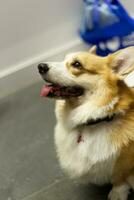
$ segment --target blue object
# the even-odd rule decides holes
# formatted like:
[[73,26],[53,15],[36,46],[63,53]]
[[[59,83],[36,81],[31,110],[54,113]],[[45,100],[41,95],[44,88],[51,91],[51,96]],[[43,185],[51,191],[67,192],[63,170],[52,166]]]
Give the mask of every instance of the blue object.
[[83,25],[80,31],[80,35],[84,41],[90,44],[91,45],[96,45],[97,47],[97,53],[100,55],[104,56],[117,50],[123,48],[133,45],[134,45],[134,19],[131,18],[125,9],[118,0],[84,0],[84,14]]

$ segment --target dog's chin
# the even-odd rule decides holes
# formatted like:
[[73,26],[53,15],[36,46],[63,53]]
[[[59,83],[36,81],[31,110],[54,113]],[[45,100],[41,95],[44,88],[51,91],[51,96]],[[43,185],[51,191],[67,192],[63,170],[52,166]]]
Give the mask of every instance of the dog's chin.
[[65,86],[58,84],[53,83],[50,83],[46,84],[42,87],[40,95],[42,96],[40,97],[47,97],[51,98],[64,99],[78,97],[82,96],[84,93],[84,89],[82,87],[78,86]]

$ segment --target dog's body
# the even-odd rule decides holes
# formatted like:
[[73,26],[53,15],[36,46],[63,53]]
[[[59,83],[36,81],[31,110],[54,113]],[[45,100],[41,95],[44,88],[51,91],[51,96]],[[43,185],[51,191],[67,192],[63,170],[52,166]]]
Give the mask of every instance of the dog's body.
[[[94,183],[100,185],[108,183],[113,183],[113,188],[109,195],[109,200],[127,200],[129,189],[134,187],[134,93],[132,89],[126,85],[122,78],[132,70],[134,66],[134,60],[132,57],[134,52],[134,48],[130,47],[117,53],[104,58],[94,55],[92,51],[89,53],[77,53],[69,56],[64,62],[65,63],[49,65],[49,71],[42,73],[44,79],[50,82],[58,83],[58,86],[45,89],[42,96],[47,96],[48,93],[62,97],[64,96],[63,100],[57,100],[56,105],[56,110],[57,124],[55,130],[55,140],[58,157],[62,167],[72,178],[76,178],[86,182]],[[65,96],[69,93],[67,89],[61,88],[60,84],[67,86],[72,86],[69,98]],[[84,93],[79,89],[74,92],[74,85],[84,88]],[[74,93],[78,97],[73,97]],[[56,88],[60,86],[60,90]]]
[[[55,134],[55,138],[57,149],[57,151],[62,168],[67,171],[70,176],[74,178],[81,178],[86,181],[97,184],[103,184],[107,183],[111,181],[112,173],[114,164],[118,153],[113,145],[111,145],[109,136],[107,136],[109,129],[109,124],[112,129],[112,123],[104,122],[97,125],[91,126],[87,126],[79,128],[79,127],[71,131],[67,126],[72,111],[71,107],[69,110],[69,105],[65,106],[66,102],[57,102],[57,107],[56,109],[58,121],[56,127]],[[62,114],[68,112],[64,117]],[[68,110],[66,112],[66,106]],[[72,123],[71,121],[70,119],[70,123]]]

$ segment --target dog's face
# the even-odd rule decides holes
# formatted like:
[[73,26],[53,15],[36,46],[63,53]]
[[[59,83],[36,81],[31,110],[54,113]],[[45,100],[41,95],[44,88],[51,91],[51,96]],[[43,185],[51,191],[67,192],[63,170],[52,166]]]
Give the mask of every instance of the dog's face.
[[[40,63],[38,67],[41,75],[44,80],[51,84],[44,86],[40,95],[44,96],[60,98],[64,98],[79,97],[88,94],[95,93],[101,89],[108,87],[114,86],[119,79],[118,73],[123,74],[127,73],[128,67],[132,62],[127,61],[130,60],[128,54],[134,49],[130,49],[125,54],[121,51],[115,54],[110,55],[106,57],[101,57],[94,54],[94,48],[87,52],[81,52],[73,53],[65,57],[65,61],[54,63],[55,62],[43,64],[45,63]],[[124,66],[128,62],[128,66],[124,70]]]

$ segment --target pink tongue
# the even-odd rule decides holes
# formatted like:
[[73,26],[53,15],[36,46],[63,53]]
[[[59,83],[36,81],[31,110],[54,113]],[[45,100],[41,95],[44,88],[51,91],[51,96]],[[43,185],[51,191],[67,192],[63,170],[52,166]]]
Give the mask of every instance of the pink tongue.
[[52,88],[51,86],[46,85],[44,86],[43,87],[41,90],[40,96],[42,97],[46,97],[48,95]]

